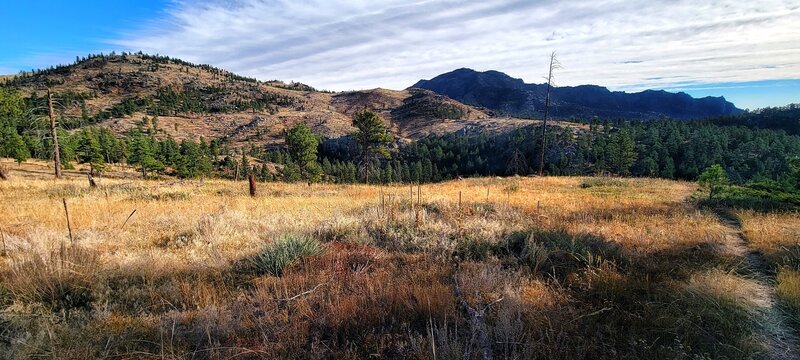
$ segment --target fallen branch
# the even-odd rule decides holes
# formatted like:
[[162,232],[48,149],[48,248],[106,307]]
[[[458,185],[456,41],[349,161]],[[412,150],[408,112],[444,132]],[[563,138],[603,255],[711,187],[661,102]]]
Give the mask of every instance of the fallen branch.
[[274,299],[274,301],[279,302],[287,302],[292,301],[300,297],[310,294],[316,290],[320,287],[326,283],[320,283],[313,288],[304,292],[301,293],[293,296],[289,298],[280,298]]

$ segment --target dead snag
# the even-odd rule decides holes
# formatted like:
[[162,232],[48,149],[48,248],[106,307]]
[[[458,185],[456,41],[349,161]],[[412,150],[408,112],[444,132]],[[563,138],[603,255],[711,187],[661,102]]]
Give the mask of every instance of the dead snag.
[[252,174],[250,174],[249,177],[249,193],[251,197],[255,197],[256,195],[256,185],[255,176]]
[[60,179],[62,175],[61,168],[60,154],[58,141],[53,106],[52,94],[49,88],[47,90],[49,113],[48,111],[50,127],[53,149],[53,154],[55,177]]

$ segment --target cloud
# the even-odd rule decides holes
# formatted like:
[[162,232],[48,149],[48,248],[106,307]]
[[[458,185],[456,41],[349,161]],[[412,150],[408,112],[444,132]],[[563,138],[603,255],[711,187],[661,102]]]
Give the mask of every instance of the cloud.
[[176,1],[163,17],[108,43],[130,50],[164,54],[195,62],[208,63],[263,80],[274,79],[301,81],[321,88],[340,90],[380,87],[405,88],[421,78],[428,78],[463,66],[483,70],[495,69],[537,83],[546,73],[548,54],[555,49],[564,68],[557,73],[558,85],[599,84],[622,90],[685,86],[709,83],[800,78],[800,6],[778,0],[743,1],[723,0],[707,3],[694,1],[600,0],[590,2],[562,1],[499,0],[484,2],[457,0],[368,1],[364,0],[333,1],[249,0],[223,1]]

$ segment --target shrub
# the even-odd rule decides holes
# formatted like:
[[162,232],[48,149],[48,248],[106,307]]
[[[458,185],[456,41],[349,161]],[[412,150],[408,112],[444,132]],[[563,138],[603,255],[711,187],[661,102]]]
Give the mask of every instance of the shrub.
[[467,259],[477,261],[486,260],[491,255],[496,252],[496,246],[487,239],[479,237],[466,237],[458,242],[456,246],[454,255],[462,259]]
[[512,181],[503,188],[503,192],[506,193],[515,193],[519,191],[520,190],[520,186],[518,181]]
[[284,236],[268,245],[258,253],[249,259],[251,271],[257,274],[269,274],[275,276],[282,276],[285,270],[299,261],[307,257],[321,255],[324,250],[320,242],[308,236],[294,235],[284,235]]
[[97,271],[99,267],[98,255],[94,252],[77,246],[72,246],[59,250],[53,250],[49,257],[35,255],[27,259],[13,263],[10,269],[10,275],[8,279],[8,288],[14,299],[27,303],[40,302],[53,311],[76,309],[91,310],[91,304],[94,299],[93,288],[97,278]]
[[584,180],[580,185],[581,188],[602,187],[623,187],[627,185],[627,183],[621,180],[617,179],[601,177],[594,178],[589,178]]
[[727,207],[758,210],[761,211],[792,211],[800,208],[800,194],[787,192],[777,188],[769,190],[764,190],[761,182],[761,188],[748,186],[727,186],[723,188],[717,193],[713,199],[708,199],[700,201],[700,205],[711,207]]

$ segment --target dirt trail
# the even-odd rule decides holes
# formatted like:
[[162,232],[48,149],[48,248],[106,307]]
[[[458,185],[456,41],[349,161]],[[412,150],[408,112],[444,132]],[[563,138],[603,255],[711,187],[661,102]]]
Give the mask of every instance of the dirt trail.
[[718,218],[729,230],[726,236],[725,246],[728,251],[743,259],[749,281],[753,282],[756,290],[752,295],[751,303],[756,309],[757,323],[762,325],[758,332],[759,339],[764,342],[767,349],[766,357],[772,359],[800,359],[800,341],[794,333],[791,327],[786,324],[785,316],[778,307],[775,286],[775,274],[773,270],[767,263],[762,253],[749,247],[749,243],[742,229],[742,224],[740,218],[729,210],[715,209],[714,213]]

